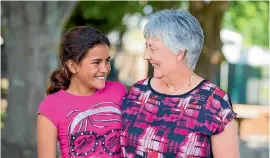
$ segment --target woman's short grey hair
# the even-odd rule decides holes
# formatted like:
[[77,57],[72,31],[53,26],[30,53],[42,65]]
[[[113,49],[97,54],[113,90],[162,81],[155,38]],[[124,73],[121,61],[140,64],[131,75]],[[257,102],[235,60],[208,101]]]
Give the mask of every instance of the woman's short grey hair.
[[179,53],[181,49],[185,49],[185,63],[189,68],[194,69],[198,61],[198,59],[202,50],[203,45],[204,41],[204,36],[203,31],[200,24],[196,18],[186,11],[180,10],[163,10],[150,15],[147,23],[144,28],[144,37],[147,38],[150,36],[156,40],[163,42],[168,48],[171,52],[175,54]]

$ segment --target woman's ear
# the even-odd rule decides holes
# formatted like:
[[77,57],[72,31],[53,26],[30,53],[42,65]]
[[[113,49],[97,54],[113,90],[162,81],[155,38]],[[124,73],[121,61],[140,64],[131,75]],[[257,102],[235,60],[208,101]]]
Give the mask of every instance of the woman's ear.
[[186,51],[185,49],[180,49],[176,56],[176,58],[178,62],[183,60],[185,55]]
[[68,67],[70,72],[73,74],[77,73],[77,68],[76,70],[77,64],[72,60],[68,60],[66,63],[67,67]]

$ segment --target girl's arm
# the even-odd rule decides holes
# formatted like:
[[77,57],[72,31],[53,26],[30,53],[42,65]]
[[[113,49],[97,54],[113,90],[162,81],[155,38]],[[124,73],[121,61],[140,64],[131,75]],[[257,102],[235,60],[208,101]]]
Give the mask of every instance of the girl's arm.
[[39,114],[37,118],[37,144],[38,158],[56,158],[57,140],[57,129],[55,125],[46,117],[41,114]]

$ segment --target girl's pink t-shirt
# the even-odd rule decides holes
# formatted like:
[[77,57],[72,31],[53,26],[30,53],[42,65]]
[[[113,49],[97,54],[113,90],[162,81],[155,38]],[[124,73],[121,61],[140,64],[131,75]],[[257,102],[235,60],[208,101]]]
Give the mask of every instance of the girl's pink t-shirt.
[[106,81],[105,87],[90,96],[79,96],[73,95],[63,90],[61,90],[54,94],[49,95],[41,102],[38,113],[43,115],[49,119],[56,127],[58,131],[58,140],[60,144],[61,154],[62,158],[114,158],[120,157],[121,148],[120,147],[120,132],[122,127],[121,114],[121,101],[126,92],[124,85],[119,82],[110,81]]

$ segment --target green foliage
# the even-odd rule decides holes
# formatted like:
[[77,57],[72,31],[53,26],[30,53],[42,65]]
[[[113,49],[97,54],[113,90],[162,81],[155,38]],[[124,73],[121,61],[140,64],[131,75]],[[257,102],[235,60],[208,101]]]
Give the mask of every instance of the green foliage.
[[128,13],[132,14],[136,12],[142,13],[143,12],[143,8],[145,4],[140,2],[134,1],[81,1],[76,8],[73,13],[70,20],[69,21],[66,26],[66,28],[70,28],[75,26],[84,25],[95,27],[103,32],[107,33],[112,30],[117,30],[123,33],[126,29],[124,25],[122,25],[122,19],[125,14]]
[[5,112],[1,112],[1,121],[4,121],[6,117],[6,113]]
[[187,1],[149,1],[148,4],[152,6],[154,12],[159,10],[166,9],[179,9],[181,7],[183,9],[182,7],[186,4],[187,4]]
[[231,1],[228,9],[226,13],[225,14],[223,24],[224,28],[232,30],[238,32],[243,36],[244,40],[244,46],[255,45],[259,45],[266,48],[269,48],[269,2],[265,1]]
[[4,127],[4,123],[6,116],[6,112],[1,112],[1,118],[0,127],[3,128]]
[[123,34],[126,30],[126,26],[122,22],[124,15],[128,13],[130,14],[137,13],[144,15],[143,9],[147,5],[151,5],[154,11],[167,8],[179,8],[182,3],[186,3],[188,2],[172,1],[117,1],[81,1],[75,9],[65,28],[67,29],[75,26],[84,25],[95,27],[103,32],[107,33],[112,30],[116,30]]
[[[143,8],[147,5],[151,5],[154,11],[167,8],[167,9],[174,8],[176,9],[181,7],[183,9],[187,8],[188,2],[186,1],[81,1],[77,6],[72,15],[69,21],[66,26],[66,28],[69,28],[80,25],[86,25],[91,26],[97,28],[103,32],[107,33],[113,30],[119,31],[122,35],[126,30],[126,26],[122,24],[122,20],[125,14],[128,13],[132,14],[137,12],[144,15]],[[244,38],[244,46],[255,45],[259,45],[269,49],[269,26],[268,22],[269,20],[269,3],[266,1],[230,1],[228,9],[224,16],[223,27],[240,33]]]

